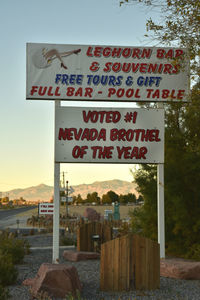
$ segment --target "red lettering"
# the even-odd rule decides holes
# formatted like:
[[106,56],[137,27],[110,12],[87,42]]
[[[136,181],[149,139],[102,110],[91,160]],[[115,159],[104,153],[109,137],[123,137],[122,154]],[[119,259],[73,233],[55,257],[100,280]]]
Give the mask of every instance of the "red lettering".
[[135,98],[140,98],[139,91],[141,90],[137,89],[135,94]]
[[99,70],[99,63],[95,61],[93,62],[92,63],[89,69],[93,72],[95,72]]
[[149,132],[148,141],[151,142],[155,141],[158,142],[160,141],[159,134],[159,130],[151,129],[153,130],[149,130]]
[[175,58],[183,55],[184,53],[182,49],[179,49],[175,50],[176,55],[175,53]]
[[53,96],[54,94],[52,92],[53,87],[51,85],[48,90],[48,96]]
[[173,57],[173,49],[171,49],[166,53],[165,58],[169,58],[172,59]]
[[106,159],[104,158],[108,159],[112,158],[112,150],[115,148],[112,146],[108,147],[104,146],[105,147],[98,146],[94,146],[90,148],[93,150],[93,158],[96,158],[98,156],[99,159],[103,159],[101,158]]
[[59,134],[58,139],[61,140],[61,139],[66,140],[67,136],[67,131],[66,127],[65,130],[62,128],[59,129]]
[[103,51],[103,56],[105,57],[109,57],[111,54],[111,50],[112,52],[111,48],[107,47],[108,48],[104,48]]
[[172,99],[176,99],[175,90],[173,89],[171,93],[170,99],[171,98]]
[[106,129],[101,129],[99,135],[97,139],[99,142],[101,140],[106,141]]
[[76,96],[82,97],[82,88],[81,87],[79,88],[78,89],[75,93],[75,97]]
[[128,89],[126,93],[126,97],[129,98],[131,98],[134,94],[134,89]]
[[93,89],[91,88],[85,88],[85,92],[84,96],[87,97],[91,98],[92,97]]
[[121,115],[120,112],[116,111],[91,111],[85,112],[87,111],[82,111],[83,117],[84,122],[88,123],[90,120],[93,123],[95,123],[99,121],[101,123],[105,122],[108,123],[112,123],[110,122],[116,123],[121,119]]
[[178,74],[180,71],[181,65],[178,64],[173,66],[174,68],[172,72],[172,74]]
[[140,49],[138,48],[134,48],[132,54],[132,58],[138,58],[139,60],[140,56]]
[[177,99],[183,99],[184,94],[185,92],[185,90],[178,90]]
[[141,69],[139,69],[141,73],[146,73],[147,71],[147,64],[145,63],[141,63],[140,68]]
[[94,54],[94,56],[99,57],[101,57],[102,47],[95,47]]
[[108,62],[105,64],[105,68],[102,70],[105,72],[110,72],[111,70],[112,62]]
[[148,141],[149,139],[149,129],[146,130],[146,132],[143,128],[141,131],[141,141]]
[[73,96],[75,89],[74,87],[68,87],[67,90],[66,95],[69,96]]
[[158,89],[156,90],[155,91],[152,95],[152,98],[159,98],[160,96],[160,91]]
[[57,87],[56,86],[55,95],[56,96],[61,96],[60,92],[59,94],[59,89],[61,88]]
[[164,58],[165,50],[163,49],[157,49],[157,58],[163,59]]
[[141,158],[146,159],[146,156],[145,155],[148,151],[146,147],[141,147],[140,149],[139,156],[140,160]]
[[44,96],[47,90],[47,87],[41,87],[40,85],[38,93],[40,96]]
[[38,86],[32,86],[30,94],[32,95],[36,93],[38,88]]
[[121,89],[118,89],[116,94],[118,98],[120,98],[124,96],[125,89],[119,88]]
[[118,129],[114,128],[110,130],[110,139],[111,141],[115,141],[118,137],[117,132],[118,134]]
[[84,146],[78,147],[80,146],[75,146],[72,151],[72,156],[75,158],[83,158],[86,153],[87,153],[86,150],[87,148],[88,150],[88,146]]
[[124,63],[122,66],[122,71],[128,73],[126,72],[130,72],[131,67],[131,63]]
[[83,130],[81,127],[77,132],[77,129],[75,128],[71,128],[69,129],[70,137],[72,136],[72,133],[74,133],[75,140],[79,140],[81,136]]
[[120,57],[121,53],[121,50],[123,49],[119,48],[114,48],[112,51],[112,57]]
[[116,93],[116,90],[113,88],[109,88],[108,91],[108,96],[109,98]]
[[171,64],[164,64],[164,68],[163,73],[166,73],[171,74],[171,72],[172,68],[173,68]]
[[131,53],[131,49],[129,48],[125,48],[122,53],[122,56],[126,58],[130,57]]
[[85,128],[82,135],[81,140],[87,139],[85,140],[90,140],[90,137],[89,132],[90,132],[88,128]]
[[162,98],[165,99],[169,97],[169,93],[170,91],[166,89],[165,88],[162,92]]
[[140,64],[138,62],[137,64],[133,63],[132,64],[132,72],[136,73],[138,70]]
[[155,134],[155,141],[158,142],[162,140],[159,138],[159,136],[160,130],[156,130],[158,129],[154,130]]
[[91,116],[91,111],[88,111],[88,114],[86,111],[82,111],[83,117],[84,122],[87,123],[88,123],[89,120]]
[[117,63],[117,62],[113,64],[112,69],[114,72],[119,72],[121,69],[121,63]]
[[144,48],[142,52],[141,58],[150,58],[151,56],[152,51],[153,50]]
[[93,48],[92,47],[88,47],[86,54],[88,56],[92,57],[93,56],[92,51]]

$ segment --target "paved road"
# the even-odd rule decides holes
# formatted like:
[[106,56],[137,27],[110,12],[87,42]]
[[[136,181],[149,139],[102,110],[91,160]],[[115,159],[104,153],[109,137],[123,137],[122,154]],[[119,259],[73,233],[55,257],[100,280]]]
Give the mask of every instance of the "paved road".
[[8,227],[16,226],[17,228],[17,221],[18,219],[21,224],[24,219],[26,218],[19,216],[19,214],[24,213],[37,207],[38,206],[30,206],[28,207],[24,207],[15,209],[3,210],[1,208],[0,213],[0,229],[4,229]]

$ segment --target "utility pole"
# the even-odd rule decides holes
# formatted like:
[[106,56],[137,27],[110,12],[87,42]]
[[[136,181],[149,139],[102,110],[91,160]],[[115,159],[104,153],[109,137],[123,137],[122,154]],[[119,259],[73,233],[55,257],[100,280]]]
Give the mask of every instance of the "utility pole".
[[63,179],[62,183],[63,187],[62,185],[63,189],[65,186],[65,175],[63,170],[62,175]]
[[68,181],[66,181],[66,214],[68,218]]
[[65,174],[69,173],[67,172],[63,172],[65,171],[61,172],[62,174],[62,180],[59,182],[61,182],[60,186],[61,184],[61,188],[65,188]]

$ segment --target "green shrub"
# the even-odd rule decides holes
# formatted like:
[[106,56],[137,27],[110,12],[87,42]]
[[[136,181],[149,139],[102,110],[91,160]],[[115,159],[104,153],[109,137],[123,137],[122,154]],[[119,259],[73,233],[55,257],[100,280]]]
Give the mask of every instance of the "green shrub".
[[0,250],[3,255],[7,256],[7,255],[11,256],[12,263],[15,264],[21,263],[23,261],[24,255],[29,253],[30,246],[28,242],[28,241],[15,238],[11,233],[5,232],[4,233],[0,235]]
[[7,289],[1,285],[0,286],[0,300],[6,300],[10,298],[10,297],[9,293]]
[[200,261],[200,244],[196,244],[192,245],[192,246],[185,256],[185,258],[192,259],[199,261]]
[[61,236],[60,241],[60,245],[63,246],[68,246],[75,245],[76,247],[77,242],[76,244],[76,240],[70,237],[65,236]]
[[[52,299],[48,294],[48,293],[43,291],[39,293],[38,293],[36,297],[37,300],[52,300]],[[35,298],[32,294],[32,298],[34,298],[35,300]]]
[[87,300],[84,298],[82,298],[79,290],[76,290],[77,297],[73,298],[75,297],[71,294],[73,293],[69,293],[67,296],[66,294],[66,300]]
[[6,255],[1,252],[0,253],[0,285],[4,287],[8,285],[12,284],[16,281],[18,273],[17,270],[14,265],[12,261],[12,259],[11,255]]

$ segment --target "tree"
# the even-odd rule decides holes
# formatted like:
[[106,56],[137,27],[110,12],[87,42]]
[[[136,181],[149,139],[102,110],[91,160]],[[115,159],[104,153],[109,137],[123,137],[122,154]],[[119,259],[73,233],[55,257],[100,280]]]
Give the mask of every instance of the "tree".
[[[199,50],[200,46],[199,31],[199,14],[200,2],[195,0],[167,0],[163,1],[147,0],[126,0],[127,4],[139,2],[150,7],[155,7],[161,5],[161,17],[162,21],[159,25],[150,18],[147,22],[147,31],[152,32],[155,40],[164,44],[182,47],[187,47],[191,64],[191,78],[193,81],[193,86],[191,92],[191,102],[184,106],[176,103],[165,104],[166,119],[165,124],[166,128],[165,133],[165,213],[166,235],[166,244],[168,253],[194,258],[200,257],[200,242],[199,238],[200,224],[199,218],[200,212],[200,195],[199,191],[200,173],[200,136],[199,132],[200,116],[200,106],[199,102],[200,90],[200,82],[198,81],[199,69]],[[144,198],[144,205],[132,212],[133,230],[141,233],[150,238],[157,239],[157,223],[156,166],[148,165],[142,165],[141,168],[134,173],[134,177],[140,192]]]
[[[199,55],[200,43],[199,30],[200,20],[199,16],[200,2],[199,0],[123,0],[125,1],[120,1],[120,5],[125,4],[130,5],[131,3],[135,5],[138,4],[147,6],[150,9],[154,8],[160,11],[160,22],[158,23],[152,20],[151,18],[147,20],[146,27],[148,34],[146,34],[147,37],[160,42],[164,44],[175,46],[179,45],[188,49],[188,54],[191,61],[191,67],[193,79],[197,76],[199,76]],[[149,35],[152,31],[153,35]]]
[[100,204],[100,197],[99,197],[97,192],[92,192],[94,193],[88,193],[87,195],[86,202],[90,203],[94,203],[93,202],[97,204]]
[[73,196],[73,203],[80,204],[84,203],[83,202],[83,200],[80,194],[76,195],[78,196]]
[[107,204],[105,203],[110,204],[111,204],[116,201],[119,201],[119,195],[117,194],[113,191],[108,191],[107,193],[102,196],[102,204]]
[[119,202],[122,204],[132,203],[136,203],[136,198],[135,194],[129,193],[125,195],[120,195],[119,198]]
[[[199,219],[200,211],[200,196],[199,192],[200,172],[200,135],[198,129],[200,122],[199,87],[199,83],[192,88],[192,104],[188,104],[185,108],[177,104],[171,104],[166,110],[165,152],[165,212],[166,234],[166,244],[169,253],[188,256],[188,249],[195,247],[199,249],[199,239],[200,223]],[[132,212],[133,222],[133,230],[142,232],[144,236],[157,240],[157,209],[156,180],[157,182],[156,166],[148,165],[142,165],[141,168],[134,173],[134,178],[140,192],[144,198],[144,205]]]
[[1,201],[4,203],[8,203],[9,201],[9,197],[5,196],[6,197],[3,197]]

